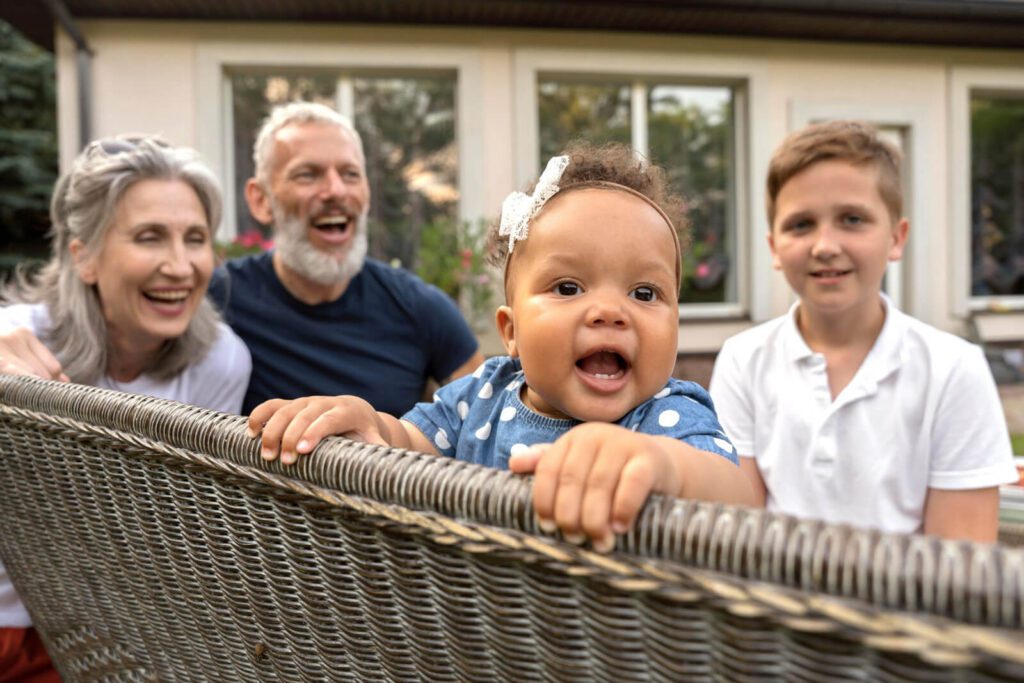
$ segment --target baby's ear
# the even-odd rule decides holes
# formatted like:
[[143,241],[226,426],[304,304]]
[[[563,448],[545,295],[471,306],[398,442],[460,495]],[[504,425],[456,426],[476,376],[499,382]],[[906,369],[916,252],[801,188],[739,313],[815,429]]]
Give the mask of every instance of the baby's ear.
[[511,357],[517,357],[518,353],[516,348],[514,324],[512,309],[506,305],[502,305],[497,309],[495,319],[497,330],[501,336],[506,353]]

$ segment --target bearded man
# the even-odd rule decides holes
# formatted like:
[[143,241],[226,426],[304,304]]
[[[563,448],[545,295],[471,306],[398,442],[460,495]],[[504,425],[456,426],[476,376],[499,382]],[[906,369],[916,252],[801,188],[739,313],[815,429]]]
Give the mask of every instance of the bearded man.
[[428,379],[441,383],[472,371],[483,359],[474,336],[449,296],[408,272],[367,257],[367,219],[370,197],[361,138],[348,119],[324,105],[302,102],[276,107],[262,126],[254,146],[255,177],[248,180],[245,191],[250,212],[259,222],[273,225],[275,250],[228,262],[216,272],[209,293],[231,327],[249,347],[254,365],[242,412],[246,412],[267,399],[323,395],[352,394],[366,399],[376,410],[402,415],[422,398]]

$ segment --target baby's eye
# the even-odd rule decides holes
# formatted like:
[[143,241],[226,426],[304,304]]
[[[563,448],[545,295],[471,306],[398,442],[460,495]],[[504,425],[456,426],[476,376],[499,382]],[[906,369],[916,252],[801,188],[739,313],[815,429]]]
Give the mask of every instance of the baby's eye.
[[574,296],[578,294],[582,291],[580,286],[577,283],[569,281],[564,281],[555,285],[554,290],[556,293],[562,296]]
[[638,286],[630,294],[631,297],[643,302],[653,302],[658,298],[657,293],[651,286]]

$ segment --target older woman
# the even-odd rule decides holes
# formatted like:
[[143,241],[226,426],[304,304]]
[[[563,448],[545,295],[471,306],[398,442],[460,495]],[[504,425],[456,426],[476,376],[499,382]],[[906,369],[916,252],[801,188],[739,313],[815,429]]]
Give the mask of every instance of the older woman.
[[[215,176],[188,150],[170,147],[154,138],[137,137],[101,140],[90,144],[56,185],[51,206],[53,228],[52,257],[35,278],[20,275],[3,295],[5,307],[0,308],[0,373],[33,375],[171,399],[228,412],[239,412],[251,369],[249,351],[204,298],[214,266],[213,231],[220,221],[221,201]],[[32,629],[29,617],[0,564],[0,672],[19,670],[26,675],[35,667],[48,667],[48,661]]]

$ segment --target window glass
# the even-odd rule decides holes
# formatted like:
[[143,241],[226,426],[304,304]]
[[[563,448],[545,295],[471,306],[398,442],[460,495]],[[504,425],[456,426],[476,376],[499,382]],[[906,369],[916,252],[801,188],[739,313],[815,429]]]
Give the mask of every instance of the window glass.
[[976,96],[971,97],[971,185],[972,249],[971,292],[973,296],[1024,296],[1024,96]]
[[630,124],[630,88],[628,84],[551,81],[540,81],[538,102],[539,112],[540,155],[542,167],[550,157],[560,153],[570,141],[581,137],[597,145],[609,142],[631,143]]
[[[538,88],[540,152],[542,165],[573,139],[585,139],[596,144],[613,141],[629,144],[666,169],[671,188],[688,202],[692,246],[684,252],[684,277],[681,288],[681,303],[729,303],[737,301],[735,277],[734,174],[734,94],[731,87],[645,83],[600,83],[543,77]],[[644,112],[631,112],[632,93],[637,87],[644,93]]]
[[455,77],[393,78],[354,78],[354,122],[363,140],[372,199],[370,213],[370,254],[378,259],[399,261],[406,268],[419,269],[421,257],[432,261],[445,256],[432,251],[443,246],[435,243],[431,231],[454,232],[459,200],[455,127]]
[[659,85],[648,89],[649,157],[656,163],[666,169],[672,189],[685,198],[689,211],[691,244],[684,254],[684,278],[680,294],[682,303],[717,303],[729,300],[734,287],[730,286],[732,243],[732,199],[731,194],[733,109],[731,89],[724,87],[702,87]]

